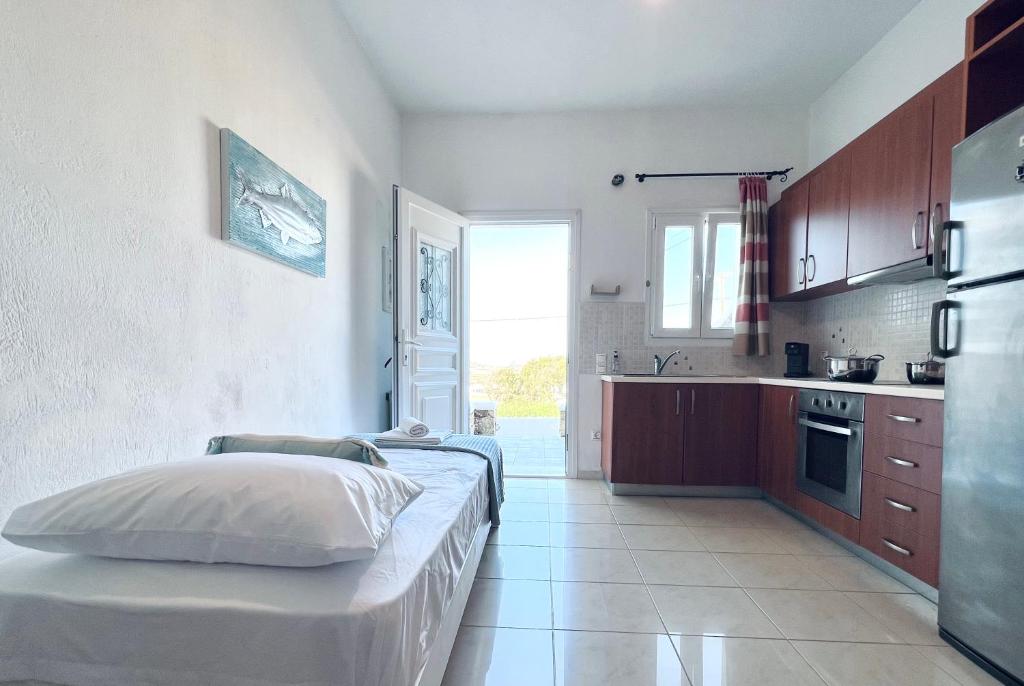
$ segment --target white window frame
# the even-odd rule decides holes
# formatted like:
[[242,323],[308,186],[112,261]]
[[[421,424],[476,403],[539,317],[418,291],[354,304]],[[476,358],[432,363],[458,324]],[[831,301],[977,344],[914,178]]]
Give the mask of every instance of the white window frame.
[[[652,339],[702,339],[711,340],[733,338],[734,328],[712,328],[710,320],[714,278],[714,265],[718,224],[740,223],[740,213],[733,209],[709,209],[705,210],[648,210],[648,276],[647,280],[649,332]],[[695,229],[694,240],[692,297],[691,328],[667,328],[662,325],[664,269],[664,238],[665,226],[693,225]]]

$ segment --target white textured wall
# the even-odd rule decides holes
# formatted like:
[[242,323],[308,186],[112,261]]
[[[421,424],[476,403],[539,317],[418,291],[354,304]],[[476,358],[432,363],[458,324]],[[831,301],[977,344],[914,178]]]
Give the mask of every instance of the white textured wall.
[[[650,180],[640,185],[631,177],[634,172],[727,171],[795,166],[794,178],[806,172],[806,112],[801,108],[754,108],[745,110],[658,110],[526,115],[406,115],[403,119],[403,182],[409,189],[455,210],[514,210],[581,209],[580,293],[588,300],[590,285],[624,287],[620,302],[636,302],[644,300],[646,234],[644,225],[646,208],[692,208],[739,205],[736,179],[702,180]],[[600,427],[600,404],[595,377],[581,379],[579,401],[579,470],[599,470],[598,443],[589,439],[589,430]],[[627,174],[627,184],[614,189],[610,183],[613,173]],[[778,178],[768,185],[773,201],[782,190]],[[593,370],[593,359],[580,361],[580,371]]]
[[966,18],[980,6],[982,0],[922,0],[871,49],[811,105],[809,120],[809,169],[816,166],[963,59],[964,51]]
[[[400,175],[400,121],[331,0],[156,1],[87,2],[0,0],[0,305],[0,521],[19,503],[138,465],[199,454],[211,434],[244,431],[333,434],[382,426],[390,318],[380,311],[380,246],[387,240],[390,188]],[[319,280],[220,241],[218,129],[228,126],[327,199],[328,278]]]

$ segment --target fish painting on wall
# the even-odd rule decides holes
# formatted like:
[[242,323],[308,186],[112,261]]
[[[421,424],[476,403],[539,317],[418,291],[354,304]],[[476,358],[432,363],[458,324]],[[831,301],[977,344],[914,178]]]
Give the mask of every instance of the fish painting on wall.
[[233,132],[226,128],[221,130],[222,212],[222,236],[224,240],[319,277],[325,277],[326,255],[326,205],[323,199]]

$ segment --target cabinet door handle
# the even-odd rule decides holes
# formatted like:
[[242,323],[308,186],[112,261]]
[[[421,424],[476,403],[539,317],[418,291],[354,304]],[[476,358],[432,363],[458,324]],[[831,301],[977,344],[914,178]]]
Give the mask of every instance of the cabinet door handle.
[[894,421],[904,423],[918,423],[921,421],[919,418],[900,415],[888,414],[887,413],[887,417]]
[[807,282],[809,283],[814,280],[816,273],[816,257],[812,254],[807,257],[807,266],[813,268],[810,274],[807,278]]
[[912,551],[906,548],[900,546],[894,543],[888,539],[883,537],[882,539],[882,543],[892,550],[902,555],[907,556],[912,556]]
[[885,496],[884,500],[888,505],[894,508],[902,511],[911,513],[916,511],[916,508],[899,502],[889,498]]
[[691,388],[691,402],[690,415],[692,416],[694,415],[695,405],[695,389]]
[[676,389],[675,394],[675,415],[678,416],[680,415],[680,390]]
[[799,264],[798,269],[800,277],[800,280],[798,281],[798,285],[804,285],[806,278],[806,266],[804,258],[799,258],[798,263]]
[[893,464],[903,467],[915,468],[918,466],[917,463],[907,460],[891,456],[886,456],[885,459]]
[[793,417],[793,412],[794,394],[791,393],[789,398],[788,409],[788,416],[791,420]]
[[922,223],[926,212],[921,211],[916,213],[914,221],[912,225],[911,232],[912,246],[915,251],[922,247],[919,243],[918,237],[920,224]]

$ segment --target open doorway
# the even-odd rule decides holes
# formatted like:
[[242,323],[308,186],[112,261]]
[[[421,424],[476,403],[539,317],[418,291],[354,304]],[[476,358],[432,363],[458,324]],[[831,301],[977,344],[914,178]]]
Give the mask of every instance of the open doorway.
[[473,433],[494,436],[503,449],[506,476],[566,476],[569,422],[570,261],[572,238],[572,222],[539,219],[528,221],[475,221],[470,217],[468,236],[468,302],[470,427]]

